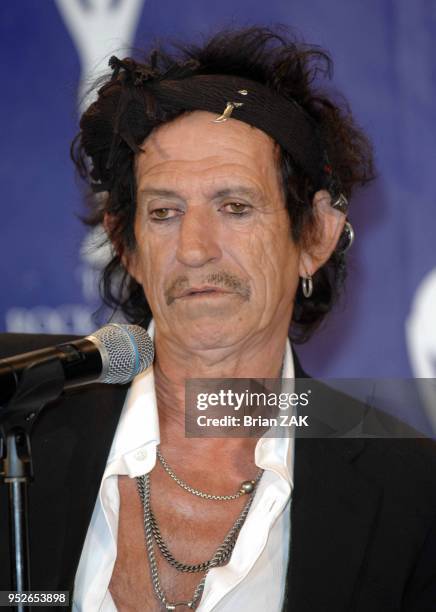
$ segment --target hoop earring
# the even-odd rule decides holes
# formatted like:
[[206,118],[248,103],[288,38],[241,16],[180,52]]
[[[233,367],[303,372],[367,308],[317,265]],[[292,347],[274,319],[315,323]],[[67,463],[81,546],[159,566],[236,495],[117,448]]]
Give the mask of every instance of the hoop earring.
[[304,297],[307,298],[311,297],[311,296],[313,292],[313,283],[312,276],[309,275],[309,276],[301,278],[302,290]]
[[346,221],[344,229],[348,242],[344,248],[344,252],[350,248],[354,242],[355,234],[354,230],[350,222]]
[[344,226],[343,231],[339,239],[337,249],[339,253],[343,254],[350,248],[353,243],[355,237],[355,233],[351,224],[348,220]]

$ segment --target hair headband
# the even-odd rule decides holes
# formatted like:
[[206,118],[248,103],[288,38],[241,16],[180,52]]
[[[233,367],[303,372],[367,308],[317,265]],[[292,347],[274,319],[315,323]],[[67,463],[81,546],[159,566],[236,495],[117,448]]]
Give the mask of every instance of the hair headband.
[[154,70],[141,65],[129,58],[120,60],[113,55],[108,63],[113,70],[112,80],[116,80],[121,70],[126,84],[136,87],[144,87],[164,108],[167,104],[172,108],[189,111],[202,110],[218,114],[215,122],[220,123],[232,117],[259,129],[269,135],[285,150],[291,155],[294,162],[310,179],[315,189],[326,188],[332,196],[332,206],[346,214],[348,207],[348,200],[340,191],[340,186],[329,162],[317,124],[296,101],[285,97],[273,91],[259,82],[233,75],[189,75],[179,78],[159,77]]

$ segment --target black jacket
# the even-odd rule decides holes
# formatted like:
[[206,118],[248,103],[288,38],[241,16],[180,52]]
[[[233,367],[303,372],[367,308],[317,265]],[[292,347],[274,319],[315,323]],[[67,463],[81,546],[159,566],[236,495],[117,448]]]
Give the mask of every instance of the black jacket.
[[[436,612],[436,452],[434,443],[428,440],[324,439],[297,439],[295,450],[294,486],[291,508],[291,537],[287,584],[284,610],[296,612]],[[34,428],[32,439],[35,480],[30,489],[31,573],[33,590],[73,590],[75,574],[114,434],[128,386],[93,385],[85,389],[71,391],[43,410]],[[45,336],[25,336],[10,334],[0,338],[0,357],[63,342],[65,337]],[[9,589],[6,487],[0,486],[0,591]],[[353,399],[344,406],[344,398],[331,389],[327,402],[338,410],[353,410]],[[296,377],[306,376],[296,359]],[[252,610],[248,600],[243,612]]]

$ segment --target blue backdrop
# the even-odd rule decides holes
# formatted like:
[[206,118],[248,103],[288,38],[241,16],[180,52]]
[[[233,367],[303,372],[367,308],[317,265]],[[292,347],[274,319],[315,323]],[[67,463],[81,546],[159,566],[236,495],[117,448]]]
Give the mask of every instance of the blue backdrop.
[[2,63],[2,107],[1,160],[2,212],[1,239],[2,293],[0,303],[0,324],[4,330],[87,333],[97,326],[90,317],[97,304],[96,279],[101,258],[90,254],[84,230],[77,217],[83,210],[80,192],[69,157],[69,144],[77,128],[79,92],[83,92],[90,74],[106,66],[109,53],[131,46],[142,48],[156,35],[195,39],[221,25],[238,25],[283,23],[294,27],[304,39],[328,48],[335,62],[334,87],[346,95],[360,124],[367,130],[376,148],[379,177],[373,185],[353,200],[350,215],[358,236],[349,258],[349,278],[345,298],[317,335],[300,351],[306,370],[317,376],[434,376],[436,371],[436,292],[435,215],[434,211],[436,62],[434,43],[436,32],[436,3],[432,0],[296,0],[202,2],[198,0],[21,0],[0,2],[0,39]]

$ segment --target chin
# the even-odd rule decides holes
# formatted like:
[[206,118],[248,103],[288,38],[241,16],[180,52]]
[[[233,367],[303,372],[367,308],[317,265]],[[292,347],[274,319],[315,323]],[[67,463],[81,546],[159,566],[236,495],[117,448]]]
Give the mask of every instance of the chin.
[[236,344],[246,335],[248,330],[242,328],[239,321],[235,318],[230,317],[224,320],[220,317],[210,318],[202,317],[195,320],[178,320],[177,325],[174,330],[175,336],[179,337],[184,346],[192,350],[208,350],[224,348],[232,346]]

